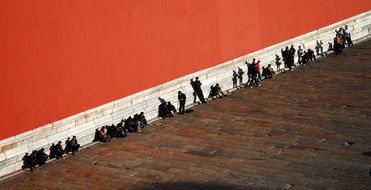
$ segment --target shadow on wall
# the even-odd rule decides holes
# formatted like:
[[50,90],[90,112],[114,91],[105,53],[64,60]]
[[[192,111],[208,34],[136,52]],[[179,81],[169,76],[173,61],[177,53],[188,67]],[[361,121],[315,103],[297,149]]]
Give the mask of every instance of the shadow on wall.
[[253,190],[256,188],[250,188],[245,186],[241,186],[228,184],[208,183],[187,182],[175,182],[171,183],[154,183],[142,186],[137,189],[144,190],[154,190],[152,189],[161,190],[251,190],[249,189]]

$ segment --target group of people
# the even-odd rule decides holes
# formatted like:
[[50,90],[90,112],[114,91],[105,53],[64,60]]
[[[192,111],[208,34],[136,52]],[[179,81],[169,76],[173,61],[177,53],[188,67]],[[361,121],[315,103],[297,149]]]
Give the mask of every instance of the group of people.
[[348,47],[353,45],[352,38],[351,40],[351,35],[348,29],[348,27],[346,24],[345,27],[341,27],[337,30],[335,30],[336,34],[336,35],[333,41],[334,41],[333,50],[335,53],[336,54],[340,54],[347,44]]
[[[293,69],[293,67],[301,66],[306,64],[311,61],[316,60],[316,56],[314,51],[313,50],[309,48],[305,50],[300,46],[298,46],[298,50],[295,49],[294,45],[291,45],[291,47],[286,46],[285,49],[281,49],[281,53],[282,59],[284,63],[284,68],[288,68],[291,72]],[[275,61],[277,69],[280,73],[284,69],[281,69],[281,59],[276,53]],[[323,53],[323,49],[321,45],[322,41],[318,42],[317,40],[317,44],[318,43],[316,47],[317,55],[322,55]],[[297,57],[297,65],[295,63],[295,54]]]
[[122,119],[116,126],[115,124],[102,126],[101,129],[97,128],[95,132],[94,140],[92,141],[108,142],[110,139],[115,138],[122,138],[128,136],[129,133],[138,132],[140,132],[142,128],[148,126],[147,120],[144,114],[144,112],[141,112],[141,113],[130,116],[126,119]]
[[248,63],[246,60],[245,64],[247,65],[247,70],[248,80],[246,84],[246,86],[250,86],[248,87],[252,88],[252,84],[256,84],[254,85],[258,86],[262,85],[260,83],[262,80],[260,66],[260,60],[257,61],[257,63],[255,57],[251,63]]
[[[164,119],[167,117],[172,117],[176,115],[177,113],[179,114],[183,114],[186,112],[185,107],[187,97],[186,96],[182,91],[178,91],[178,95],[179,107],[178,112],[174,105],[169,101],[167,103],[166,101],[161,99],[161,103],[158,107],[158,117],[160,117]],[[202,84],[199,79],[199,77],[196,77],[194,81],[192,78],[190,83],[194,91],[193,94],[194,99],[193,100],[194,103],[197,103],[197,97],[198,97],[201,103],[207,103],[203,94],[202,87],[201,89]],[[226,96],[217,82],[215,85],[211,85],[209,94],[208,98],[214,99],[215,98],[221,98],[224,96]],[[187,112],[191,112],[193,110],[187,110]],[[241,78],[241,82],[242,84],[242,80]]]
[[[140,132],[142,128],[148,125],[143,112],[136,114],[132,117],[131,116],[126,119],[122,119],[120,123],[109,125],[96,129],[94,141],[108,142],[111,138],[120,138],[125,137],[131,132]],[[26,153],[22,160],[23,160],[23,164],[22,169],[30,168],[31,170],[38,165],[41,166],[45,164],[48,159],[56,158],[57,159],[61,158],[64,154],[74,153],[78,151],[80,146],[75,135],[72,139],[68,138],[65,143],[65,148],[63,149],[61,140],[56,144],[53,143],[50,148],[50,155],[45,154],[45,149],[35,150],[30,154]],[[271,78],[276,74],[270,63],[267,67],[262,67],[262,73],[260,69],[260,60],[256,61],[255,57],[250,64],[246,60],[248,80],[245,85],[243,83],[243,77],[244,71],[239,67],[237,72],[233,70],[233,87],[237,88],[241,86],[249,86],[251,89],[253,84],[260,87],[262,79]],[[286,46],[285,49],[281,49],[281,55],[285,67],[292,71],[292,67],[296,67],[294,59],[296,54],[298,58],[298,63],[300,66],[316,59],[314,51],[310,49],[304,51],[300,45],[297,51],[292,44],[290,47]],[[329,50],[333,50],[336,54],[340,54],[345,47],[345,45],[349,46],[353,45],[350,33],[347,26],[345,26],[336,31],[336,36],[334,39],[334,46],[329,45]],[[158,116],[163,118],[175,116],[177,113],[175,106],[169,101],[162,101],[158,108]],[[191,79],[190,83],[193,89],[193,102],[196,103],[197,96],[202,103],[207,103],[205,99],[201,88],[202,84],[198,76],[194,79]],[[211,84],[209,98],[220,98],[225,96],[218,83],[212,86]],[[184,114],[185,112],[186,95],[182,92],[178,90],[179,114]],[[317,41],[316,51],[317,55],[323,55],[322,41]],[[275,60],[278,71],[282,71],[281,66],[280,57],[276,54]],[[239,85],[236,84],[238,80]]]
[[35,150],[29,155],[27,152],[25,155],[22,159],[23,160],[23,164],[22,169],[27,169],[28,167],[31,171],[37,166],[41,166],[45,164],[48,159],[52,159],[54,158],[58,159],[62,157],[64,155],[62,154],[67,154],[72,153],[74,156],[75,152],[77,152],[80,147],[80,144],[78,144],[76,135],[72,137],[72,139],[68,138],[65,142],[65,147],[63,150],[62,143],[60,140],[55,146],[55,143],[52,144],[49,149],[50,151],[48,156],[47,153],[46,155],[44,147],[39,150]]

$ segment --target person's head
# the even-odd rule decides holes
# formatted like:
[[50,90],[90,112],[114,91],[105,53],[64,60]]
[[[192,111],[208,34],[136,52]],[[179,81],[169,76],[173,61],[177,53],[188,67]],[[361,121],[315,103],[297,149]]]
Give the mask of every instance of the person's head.
[[73,139],[76,139],[76,136],[73,136]]
[[270,68],[271,66],[271,64],[267,64],[269,65],[266,67]]
[[301,46],[298,46],[299,49],[301,49]]
[[290,47],[286,46],[286,50],[290,49],[288,48]]
[[215,86],[219,86],[219,84],[217,82]]
[[196,80],[199,80],[199,77],[196,77]]
[[61,144],[63,142],[59,141],[58,144]]
[[70,140],[70,137],[68,137],[67,140]]
[[291,48],[294,48],[294,45],[291,45]]
[[346,24],[345,27],[346,31],[348,28],[348,26]]
[[25,153],[25,156],[28,156],[28,153]]
[[171,102],[169,101],[166,103],[169,105],[171,105]]
[[54,146],[56,144],[54,143],[53,142],[51,146]]
[[260,61],[260,60],[258,60],[257,62],[259,65]]
[[46,149],[42,148],[39,150],[43,152],[43,151]]
[[257,59],[253,58],[253,62],[257,61],[255,60]]
[[183,92],[179,91],[178,90],[178,94],[181,94]]
[[140,115],[144,115],[144,112],[140,112]]

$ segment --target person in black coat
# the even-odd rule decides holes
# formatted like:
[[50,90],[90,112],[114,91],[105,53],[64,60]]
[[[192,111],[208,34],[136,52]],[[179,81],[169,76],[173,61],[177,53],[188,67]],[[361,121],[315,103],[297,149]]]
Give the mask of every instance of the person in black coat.
[[65,142],[65,149],[64,150],[66,154],[70,154],[68,153],[72,152],[71,145],[70,137],[69,136]]
[[194,82],[194,87],[197,95],[202,103],[206,103],[206,100],[204,98],[203,92],[201,87],[202,85],[201,81],[200,83],[199,77],[196,77],[196,80]]
[[49,149],[49,158],[51,159],[56,157],[55,145],[53,142]]
[[170,117],[174,116],[176,113],[176,109],[174,105],[172,105],[170,101],[168,102],[167,103],[166,108],[167,106],[168,114],[166,114]]
[[62,148],[62,143],[60,140],[55,146],[55,158],[58,159],[62,157],[64,153],[63,146]]
[[31,168],[31,162],[30,157],[27,152],[23,158],[22,157],[23,162],[22,169]]
[[79,147],[80,149],[80,144],[78,144],[76,136],[73,136],[73,137],[70,142],[71,142],[71,150],[73,154],[78,151]]
[[38,166],[38,162],[37,155],[38,151],[34,150],[34,152],[33,150],[29,157],[30,165],[29,165],[30,167],[31,172],[35,166],[36,167],[37,164]]
[[180,114],[184,114],[185,110],[186,96],[185,94],[180,91],[178,91],[179,108],[179,112]]
[[37,150],[36,158],[37,156],[38,165],[41,166],[45,164],[48,158],[48,155],[44,152],[44,148],[41,148],[38,152]]

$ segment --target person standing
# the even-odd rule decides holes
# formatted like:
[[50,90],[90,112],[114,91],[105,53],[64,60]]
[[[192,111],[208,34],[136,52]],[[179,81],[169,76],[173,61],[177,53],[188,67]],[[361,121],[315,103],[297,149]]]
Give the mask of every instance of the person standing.
[[202,84],[199,79],[199,77],[196,77],[196,80],[194,82],[196,93],[198,97],[202,103],[206,103],[206,102],[204,98],[203,92],[201,87],[202,85]]
[[186,96],[185,94],[180,91],[178,91],[179,108],[179,112],[180,114],[184,114],[185,110]]
[[352,45],[353,45],[353,43],[351,39],[351,35],[348,29],[348,27],[349,26],[345,25],[344,33],[345,37],[345,41],[346,41],[348,47]]

